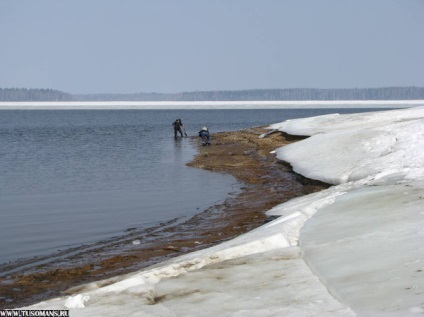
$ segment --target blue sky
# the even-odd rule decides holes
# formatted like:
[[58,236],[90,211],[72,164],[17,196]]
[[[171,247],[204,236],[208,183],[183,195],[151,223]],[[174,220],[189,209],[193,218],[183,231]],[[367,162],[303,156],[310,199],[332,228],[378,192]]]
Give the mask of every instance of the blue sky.
[[51,88],[73,93],[95,93],[172,92],[204,90],[230,90],[264,88],[353,88],[399,86],[424,86],[424,0],[418,0],[218,0],[0,0],[0,87]]

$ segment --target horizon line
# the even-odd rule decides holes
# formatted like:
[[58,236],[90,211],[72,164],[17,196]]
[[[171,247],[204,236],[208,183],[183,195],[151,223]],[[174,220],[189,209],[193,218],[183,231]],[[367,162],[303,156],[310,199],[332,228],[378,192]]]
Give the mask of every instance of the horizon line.
[[6,101],[0,101],[0,110],[81,110],[94,110],[98,109],[111,110],[129,110],[133,109],[158,110],[167,110],[214,109],[218,110],[223,109],[291,109],[326,108],[407,108],[411,107],[424,106],[424,99],[422,100],[315,100],[271,101],[267,100],[263,101],[18,101],[14,102]]

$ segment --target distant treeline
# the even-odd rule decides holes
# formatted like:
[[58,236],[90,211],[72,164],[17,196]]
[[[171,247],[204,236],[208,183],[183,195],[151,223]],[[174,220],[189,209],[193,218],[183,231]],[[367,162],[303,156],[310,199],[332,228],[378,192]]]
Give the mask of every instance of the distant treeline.
[[0,101],[72,101],[74,97],[70,94],[55,90],[49,89],[36,89],[14,88],[6,88],[4,89],[0,88]]
[[222,91],[202,91],[175,93],[145,93],[123,94],[72,94],[50,89],[42,89],[0,88],[0,101],[253,101],[257,100],[261,101],[270,100],[346,100],[420,100],[424,99],[424,88],[420,87],[388,87],[384,88],[333,89],[308,89],[304,88],[294,89],[260,89],[244,90]]
[[152,93],[120,94],[104,94],[74,95],[74,100],[79,101],[253,101],[258,100],[262,101],[269,100],[407,100],[424,99],[424,88],[418,87],[391,87],[387,88],[347,89],[264,89],[246,90],[224,91],[204,91],[186,92],[170,94]]

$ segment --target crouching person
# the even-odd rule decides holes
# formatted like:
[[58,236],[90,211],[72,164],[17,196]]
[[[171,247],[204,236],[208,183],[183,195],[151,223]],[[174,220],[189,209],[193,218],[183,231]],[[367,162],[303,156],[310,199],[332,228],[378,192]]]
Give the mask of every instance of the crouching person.
[[199,137],[201,137],[202,141],[202,146],[210,145],[210,134],[207,127],[203,127],[199,132]]

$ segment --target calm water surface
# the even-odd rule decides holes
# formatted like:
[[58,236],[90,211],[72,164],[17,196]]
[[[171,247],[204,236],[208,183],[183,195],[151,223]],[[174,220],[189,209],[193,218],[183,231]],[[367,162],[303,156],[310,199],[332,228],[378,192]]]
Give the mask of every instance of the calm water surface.
[[23,258],[49,254],[57,250],[94,242],[120,234],[130,227],[146,227],[171,219],[188,217],[224,200],[229,193],[239,191],[239,184],[233,177],[184,166],[196,154],[196,150],[188,138],[174,140],[172,122],[177,118],[181,118],[189,136],[196,135],[202,126],[207,125],[212,133],[212,145],[214,132],[231,131],[283,121],[288,119],[313,116],[336,112],[345,113],[371,111],[372,109],[304,109],[300,110],[95,110],[58,110],[54,111],[32,110],[14,110],[0,111],[0,263]]

